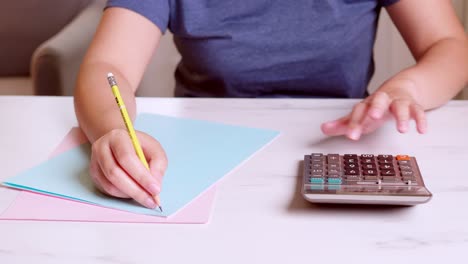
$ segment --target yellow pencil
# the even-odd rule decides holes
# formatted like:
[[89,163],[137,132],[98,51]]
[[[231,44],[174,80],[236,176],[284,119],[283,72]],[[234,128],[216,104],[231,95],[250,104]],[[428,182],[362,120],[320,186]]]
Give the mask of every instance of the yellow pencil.
[[[126,107],[122,98],[114,76],[112,73],[108,73],[107,78],[108,81],[120,110],[123,119],[128,132],[137,155],[145,167],[149,170],[149,166],[147,162],[140,144],[137,137],[130,118],[126,109]],[[162,208],[160,205],[159,196],[154,196],[155,201],[159,207],[162,212]]]

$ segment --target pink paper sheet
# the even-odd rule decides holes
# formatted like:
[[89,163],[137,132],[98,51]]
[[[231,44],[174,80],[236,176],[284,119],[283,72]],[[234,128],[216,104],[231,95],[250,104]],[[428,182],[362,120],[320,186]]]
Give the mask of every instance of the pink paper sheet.
[[[116,222],[139,223],[168,223],[191,224],[201,224],[209,222],[212,208],[216,192],[216,187],[212,187],[206,191],[177,213],[172,216],[167,218],[136,214],[97,206],[59,198],[20,190],[18,195],[9,207],[0,216],[0,220],[25,220],[48,221],[65,221],[88,222]],[[86,142],[86,138],[79,128],[73,128],[54,151],[51,156],[57,155],[62,152]]]

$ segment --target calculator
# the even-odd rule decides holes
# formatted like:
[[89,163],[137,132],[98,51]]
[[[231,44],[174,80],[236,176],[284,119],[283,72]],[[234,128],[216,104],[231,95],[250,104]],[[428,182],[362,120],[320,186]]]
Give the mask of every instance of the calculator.
[[312,153],[304,156],[304,163],[302,193],[305,199],[314,203],[372,204],[403,205],[414,205],[427,202],[431,199],[432,195],[425,185],[415,157],[404,155],[344,154],[345,155],[335,154]]

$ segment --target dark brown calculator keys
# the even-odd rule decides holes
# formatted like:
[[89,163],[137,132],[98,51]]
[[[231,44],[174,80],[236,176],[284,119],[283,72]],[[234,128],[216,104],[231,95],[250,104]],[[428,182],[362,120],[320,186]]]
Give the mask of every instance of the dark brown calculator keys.
[[388,159],[392,160],[393,158],[393,156],[391,155],[378,155],[378,160],[384,159]]
[[371,164],[375,163],[375,160],[372,158],[361,158],[361,163],[366,164]]
[[352,169],[358,169],[359,167],[357,164],[353,163],[348,163],[350,164],[345,164],[345,170]]
[[380,172],[382,176],[395,176],[395,170],[391,169],[387,170],[381,170]]
[[345,175],[350,175],[352,176],[359,175],[359,170],[357,169],[345,169]]
[[358,162],[357,158],[345,158],[344,161],[345,166],[347,164],[357,164]]
[[382,204],[411,204],[421,203],[423,193],[427,202],[431,194],[425,188],[424,183],[416,159],[407,155],[363,154],[344,154],[346,155],[332,154],[313,153],[304,156],[304,164],[303,193],[307,200],[314,202],[326,202],[349,203],[378,203],[382,200]]
[[391,170],[389,169],[393,170],[393,164],[382,164],[379,166],[380,170]]
[[380,159],[378,160],[379,164],[393,164],[393,160],[391,159]]
[[363,164],[362,167],[364,169],[374,169],[374,171],[377,167],[376,164]]
[[364,170],[363,171],[363,175],[368,176],[377,176],[377,170],[373,169],[366,169]]

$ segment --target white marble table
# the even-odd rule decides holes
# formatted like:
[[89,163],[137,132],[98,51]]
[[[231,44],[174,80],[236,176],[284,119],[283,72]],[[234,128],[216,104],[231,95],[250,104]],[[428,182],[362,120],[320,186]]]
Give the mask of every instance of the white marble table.
[[[466,252],[468,248],[468,102],[453,102],[428,114],[429,133],[422,136],[413,131],[405,135],[398,134],[391,123],[375,133],[355,142],[340,138],[326,138],[320,133],[319,125],[324,121],[338,117],[347,112],[355,101],[349,100],[264,99],[258,100],[235,99],[160,99],[140,98],[139,111],[202,119],[278,130],[282,133],[276,140],[223,180],[219,185],[211,222],[205,225],[118,224],[58,222],[0,221],[0,263],[190,263],[468,263]],[[393,208],[350,206],[317,206],[306,203],[299,194],[300,162],[304,154],[313,152],[364,153],[404,153],[416,156],[428,187],[435,195],[429,203],[413,207]],[[1,180],[13,175],[44,160],[73,125],[77,126],[71,97],[0,97],[0,148]],[[6,206],[14,193],[3,188],[0,191],[0,210]]]

